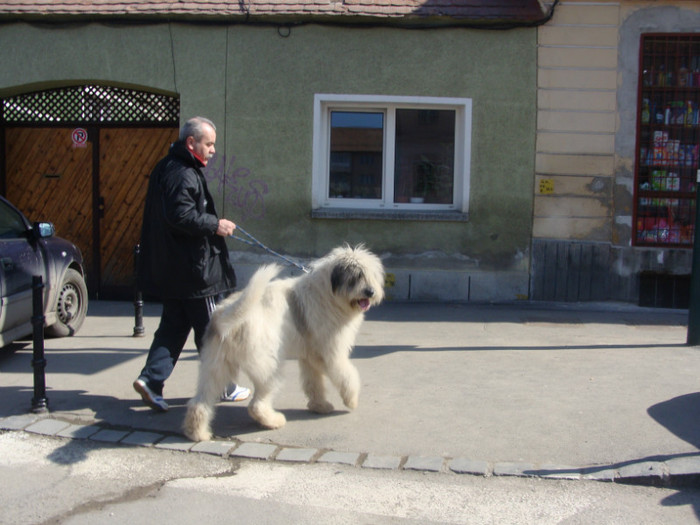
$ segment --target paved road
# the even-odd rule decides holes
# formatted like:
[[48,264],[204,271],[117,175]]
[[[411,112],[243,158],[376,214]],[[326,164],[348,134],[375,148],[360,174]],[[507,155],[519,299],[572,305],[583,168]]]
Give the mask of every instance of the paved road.
[[700,493],[697,489],[669,489],[585,481],[545,481],[531,478],[462,476],[390,470],[359,469],[343,465],[295,464],[234,459],[206,454],[193,454],[137,446],[109,445],[88,440],[73,440],[15,431],[0,433],[0,524],[41,524],[90,525],[97,523],[240,524],[340,525],[453,524],[502,524],[637,525],[684,524],[699,523]]

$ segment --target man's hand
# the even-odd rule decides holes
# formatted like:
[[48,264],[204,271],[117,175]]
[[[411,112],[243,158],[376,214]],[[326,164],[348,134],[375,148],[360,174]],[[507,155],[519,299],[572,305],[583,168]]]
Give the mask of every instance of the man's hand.
[[236,224],[226,219],[219,219],[216,234],[225,237],[231,236],[236,228]]

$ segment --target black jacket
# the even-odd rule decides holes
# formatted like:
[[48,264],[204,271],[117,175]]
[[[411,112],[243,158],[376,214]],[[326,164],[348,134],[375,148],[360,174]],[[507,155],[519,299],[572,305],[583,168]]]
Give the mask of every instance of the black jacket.
[[229,260],[225,239],[215,233],[218,226],[218,217],[202,171],[203,165],[187,149],[183,142],[177,141],[172,145],[167,156],[157,164],[150,176],[144,210],[140,249],[137,271],[138,284],[143,293],[154,295],[162,299],[183,299],[204,297],[231,291],[235,288],[236,276]]

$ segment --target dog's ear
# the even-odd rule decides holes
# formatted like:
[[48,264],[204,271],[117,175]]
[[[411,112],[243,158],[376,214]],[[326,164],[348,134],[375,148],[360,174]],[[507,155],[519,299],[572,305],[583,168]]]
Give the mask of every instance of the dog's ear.
[[350,289],[354,288],[363,277],[363,272],[362,268],[355,264],[349,263],[338,263],[333,268],[331,275],[331,285],[333,293],[336,293],[341,286],[346,286]]
[[344,280],[345,276],[345,272],[343,266],[340,264],[336,264],[333,269],[331,273],[331,282],[332,292],[336,293],[339,287],[343,285]]

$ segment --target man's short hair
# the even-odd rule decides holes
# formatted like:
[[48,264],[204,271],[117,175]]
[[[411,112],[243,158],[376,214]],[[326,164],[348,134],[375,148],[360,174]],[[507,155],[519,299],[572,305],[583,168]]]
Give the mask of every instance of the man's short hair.
[[195,141],[199,142],[204,134],[203,127],[205,125],[209,125],[216,132],[216,126],[211,120],[204,117],[194,117],[189,119],[188,119],[182,127],[179,134],[179,140],[182,141],[186,140],[190,136],[194,137]]

